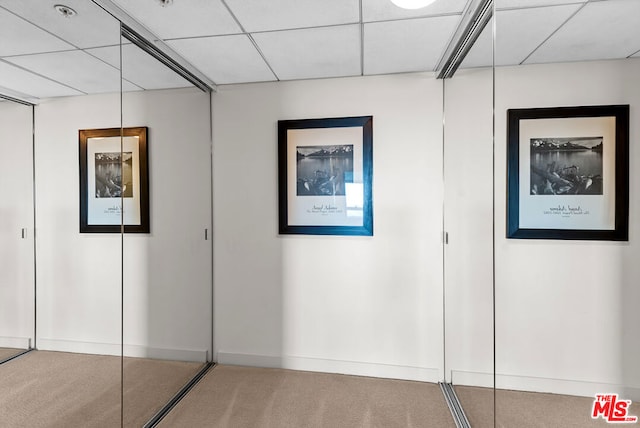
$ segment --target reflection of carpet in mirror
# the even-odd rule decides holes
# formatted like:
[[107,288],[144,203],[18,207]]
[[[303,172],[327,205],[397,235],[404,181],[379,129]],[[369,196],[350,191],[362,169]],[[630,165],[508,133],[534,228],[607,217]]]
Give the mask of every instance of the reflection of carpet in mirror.
[[[1,426],[58,427],[109,427],[120,426],[121,410],[121,357],[42,351],[33,351],[0,366],[0,414],[2,418]],[[140,427],[152,417],[199,371],[203,364],[133,358],[124,358],[124,426]]]
[[24,349],[10,348],[0,348],[0,361],[3,361],[9,358],[13,357],[13,356],[25,351]]
[[[592,420],[591,413],[594,399],[589,397],[582,397],[556,394],[503,390],[496,390],[496,428],[536,428],[543,427],[580,428],[613,426],[602,419]],[[493,390],[489,388],[455,386],[454,388],[472,427],[484,428],[493,427]],[[640,415],[640,404],[634,402],[628,412],[632,415]]]

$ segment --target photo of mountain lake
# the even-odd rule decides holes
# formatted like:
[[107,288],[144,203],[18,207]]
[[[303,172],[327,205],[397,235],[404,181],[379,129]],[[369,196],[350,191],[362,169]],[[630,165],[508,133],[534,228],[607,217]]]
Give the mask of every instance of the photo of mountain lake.
[[111,153],[95,153],[95,198],[116,198],[125,197],[129,198],[133,197],[132,172],[132,152],[123,152],[122,162],[120,152],[115,152]]
[[531,172],[530,195],[603,195],[603,137],[599,137],[539,138],[530,138]]
[[297,196],[345,196],[345,183],[353,183],[353,145],[332,145],[330,146],[296,146],[296,153],[297,159],[296,164]]

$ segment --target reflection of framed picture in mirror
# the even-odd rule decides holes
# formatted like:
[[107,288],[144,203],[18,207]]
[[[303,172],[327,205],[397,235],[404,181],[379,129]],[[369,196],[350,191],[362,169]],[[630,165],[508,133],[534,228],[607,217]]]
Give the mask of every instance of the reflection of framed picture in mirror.
[[372,180],[372,116],[337,118],[278,121],[279,183],[279,230],[281,234],[335,235],[373,235]]
[[544,239],[607,240],[628,241],[629,173],[629,105],[624,105],[518,109],[508,110],[508,175],[507,238]]
[[118,128],[79,130],[80,177],[80,233],[120,233],[122,224],[125,232],[140,233],[150,233],[149,216],[149,194],[147,152],[147,127],[137,127],[135,128]]

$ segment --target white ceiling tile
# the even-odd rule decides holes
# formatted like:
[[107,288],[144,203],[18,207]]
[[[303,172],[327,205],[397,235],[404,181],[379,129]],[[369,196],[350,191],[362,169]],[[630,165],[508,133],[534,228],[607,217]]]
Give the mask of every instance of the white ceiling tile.
[[7,63],[0,61],[0,76],[2,76],[2,84],[12,90],[38,98],[45,98],[63,96],[81,95],[82,93],[73,89],[29,72]]
[[362,0],[363,18],[363,22],[381,21],[407,18],[449,14],[461,14],[464,10],[468,0],[438,0],[432,4],[424,8],[413,10],[409,10],[401,8],[395,5],[389,0]]
[[276,79],[254,46],[246,35],[230,35],[228,36],[221,36],[168,41],[167,44],[217,84],[243,83],[248,82],[271,81]]
[[162,39],[183,38],[232,34],[241,32],[240,28],[227,9],[220,0],[198,0],[176,1],[169,6],[163,7],[156,1],[126,0],[114,0],[117,4],[138,21]]
[[554,6],[568,4],[584,4],[589,0],[495,0],[494,4],[497,10],[505,9],[524,8],[536,7],[545,6]]
[[[7,58],[8,61],[34,72],[52,79],[86,93],[117,92],[120,88],[120,75],[119,70],[92,56],[81,51],[61,52]],[[133,86],[125,82],[125,88]]]
[[584,7],[529,58],[525,63],[558,62],[603,59],[624,58],[637,51],[640,46],[640,26],[637,21],[640,16],[640,0],[610,0],[589,3]]
[[496,12],[496,43],[495,62],[497,66],[508,65],[516,65],[521,63],[556,30],[579,9],[581,5],[569,5],[528,9],[521,9],[500,11]]
[[45,1],[39,0],[0,0],[1,6],[21,16],[30,22],[76,46],[82,48],[115,45],[119,43],[120,37],[120,25],[118,21],[91,1],[85,0],[65,0],[59,2],[73,9],[78,13],[74,17],[66,18],[59,14],[53,7],[58,2],[49,0]]
[[4,9],[0,8],[0,49],[0,57],[36,53],[48,52],[73,49],[72,46],[56,37],[22,19]]
[[361,75],[360,56],[360,25],[346,25],[342,26],[315,28],[275,32],[259,33],[254,35],[255,41],[278,77],[283,80],[318,78]]
[[377,74],[434,70],[460,20],[460,16],[440,16],[442,17],[424,18],[401,21],[394,21],[364,24],[364,75]]
[[[175,88],[192,86],[189,82],[133,44],[123,45],[122,54],[122,74],[123,78],[144,89],[156,89]],[[105,47],[101,48],[90,49],[85,51],[118,68],[120,66],[120,52],[119,47]]]
[[226,0],[229,7],[247,32],[252,32],[278,30],[356,23],[360,20],[359,5],[359,0]]

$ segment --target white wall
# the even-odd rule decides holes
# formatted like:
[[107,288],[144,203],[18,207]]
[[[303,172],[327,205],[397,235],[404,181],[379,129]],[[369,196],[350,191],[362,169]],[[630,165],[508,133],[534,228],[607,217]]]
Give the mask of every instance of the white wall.
[[123,243],[119,234],[79,234],[79,186],[78,129],[120,127],[120,98],[118,94],[88,96],[49,100],[36,107],[36,159],[37,219],[38,348],[43,349],[111,354],[120,354],[121,298],[121,272],[124,279],[124,304],[125,354],[204,361],[211,352],[211,242],[204,240],[204,228],[210,228],[210,163],[209,96],[193,89],[167,91],[151,91],[125,94],[123,101],[124,126],[149,126],[150,217],[151,234],[126,234]]
[[[126,235],[124,252],[125,280],[125,344],[137,344],[154,350],[149,355],[202,361],[212,357],[212,306],[211,141],[211,112],[209,95],[196,89],[134,92],[124,94],[123,105],[124,126],[149,126],[149,146],[151,235]],[[140,308],[147,308],[146,314]]]
[[[33,132],[31,107],[9,102],[0,102],[0,190],[0,258],[0,347],[27,348],[33,344],[34,326],[34,296],[33,199],[32,136]],[[26,237],[22,237],[22,229],[26,229]]]
[[[442,220],[442,85],[429,74],[407,75],[245,85],[221,87],[214,100],[215,348],[219,362],[247,364],[436,381],[442,378],[442,252],[440,236]],[[277,120],[352,116],[373,115],[373,173],[374,237],[309,236],[278,236],[277,193]]]
[[[492,220],[492,75],[490,70],[463,70],[446,83],[445,185],[442,181],[441,83],[426,75],[406,75],[222,87],[214,97],[215,281],[215,347],[220,362],[275,366],[438,381],[443,376],[457,384],[491,385],[493,381]],[[496,230],[496,358],[498,387],[586,395],[604,391],[619,391],[626,397],[637,400],[640,389],[640,313],[634,308],[640,300],[638,262],[638,199],[640,156],[634,144],[639,138],[640,60],[528,66],[498,69],[496,77]],[[506,109],[511,108],[604,104],[631,103],[631,179],[630,238],[629,243],[520,240],[505,239],[506,187]],[[374,115],[374,238],[277,236],[277,119]],[[446,248],[446,367],[442,360],[442,250],[440,239],[443,188],[446,205],[445,226],[451,240]],[[532,260],[546,259],[544,269],[534,267]],[[321,256],[327,269],[319,270],[314,261]]]

